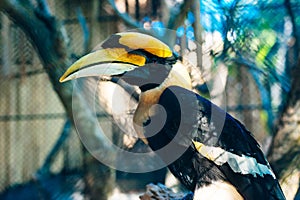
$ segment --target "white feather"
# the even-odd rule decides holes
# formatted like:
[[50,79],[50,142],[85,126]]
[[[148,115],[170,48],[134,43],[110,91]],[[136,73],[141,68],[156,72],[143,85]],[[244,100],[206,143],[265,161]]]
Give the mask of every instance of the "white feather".
[[220,166],[226,163],[228,163],[228,164],[232,170],[236,173],[247,174],[251,174],[255,177],[258,175],[262,177],[267,174],[271,175],[274,179],[276,178],[273,172],[268,165],[265,165],[257,162],[255,158],[248,156],[244,155],[240,156],[230,152],[226,151],[222,148],[218,147],[207,146],[199,142],[194,142],[195,146],[200,154],[208,159],[212,161],[216,164]]
[[194,193],[194,200],[214,200],[218,199],[227,200],[242,200],[244,199],[238,192],[235,187],[228,183],[223,181],[215,181],[208,185],[200,188],[196,188],[195,192]]

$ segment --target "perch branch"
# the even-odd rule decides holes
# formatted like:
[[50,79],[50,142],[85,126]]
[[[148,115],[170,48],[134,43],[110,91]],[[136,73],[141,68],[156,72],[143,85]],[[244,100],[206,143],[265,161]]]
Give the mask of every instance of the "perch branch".
[[158,183],[157,185],[153,184],[148,184],[146,187],[146,192],[142,195],[140,197],[141,200],[163,199],[174,200],[192,200],[193,198],[193,194],[192,192],[182,193],[184,192],[174,193],[169,187],[168,189],[165,185]]

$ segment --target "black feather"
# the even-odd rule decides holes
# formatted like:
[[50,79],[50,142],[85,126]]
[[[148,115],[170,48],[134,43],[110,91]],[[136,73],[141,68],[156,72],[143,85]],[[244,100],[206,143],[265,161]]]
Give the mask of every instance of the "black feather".
[[170,170],[188,189],[193,190],[197,187],[201,187],[215,181],[221,180],[229,182],[236,187],[242,196],[246,199],[285,199],[278,182],[273,176],[266,174],[262,177],[258,175],[235,173],[227,163],[220,166],[202,156],[195,148],[192,141],[197,141],[209,146],[220,147],[226,151],[240,156],[243,155],[254,158],[259,163],[268,167],[269,165],[258,145],[258,144],[249,131],[240,122],[224,111],[206,99],[190,91],[180,87],[175,86],[171,86],[164,91],[160,98],[159,103],[164,109],[159,109],[151,117],[151,123],[164,122],[164,126],[157,134],[153,135],[153,126],[145,126],[145,135],[152,136],[148,138],[150,147],[157,152],[162,159],[167,163]]

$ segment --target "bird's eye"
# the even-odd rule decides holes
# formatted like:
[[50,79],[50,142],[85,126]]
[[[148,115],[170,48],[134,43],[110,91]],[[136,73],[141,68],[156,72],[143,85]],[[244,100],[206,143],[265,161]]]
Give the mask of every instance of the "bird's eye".
[[143,126],[146,126],[150,124],[151,122],[151,118],[150,117],[145,121],[143,122]]

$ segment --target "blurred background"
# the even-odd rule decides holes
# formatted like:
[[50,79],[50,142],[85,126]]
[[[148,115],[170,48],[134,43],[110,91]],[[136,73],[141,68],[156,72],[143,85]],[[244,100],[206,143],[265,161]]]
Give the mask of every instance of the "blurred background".
[[[299,60],[300,38],[300,2],[296,0],[263,0],[259,1],[237,0],[161,0],[23,0],[0,0],[0,7],[0,132],[0,199],[138,199],[137,194],[144,192],[148,183],[166,182],[169,187],[177,187],[165,168],[148,174],[134,174],[118,172],[98,162],[83,146],[72,124],[72,84],[63,85],[58,83],[58,78],[69,65],[83,55],[89,52],[98,44],[112,34],[137,28],[155,36],[167,43],[177,54],[183,57],[190,71],[195,91],[208,98],[244,123],[259,142],[280,181],[287,199],[299,199],[300,161],[300,100],[300,65]],[[121,131],[112,120],[110,104],[100,99],[97,119],[105,128],[105,133],[116,143],[126,149],[137,151],[148,148],[135,139],[129,138],[119,132],[130,131],[125,122]],[[85,129],[92,141],[98,130]],[[108,85],[99,83],[99,91],[105,95]],[[78,105],[79,112],[86,113],[84,105]],[[173,30],[174,34],[165,40],[168,30]],[[89,119],[89,114],[83,114],[84,119]],[[132,102],[131,109],[135,106],[136,102]]]

